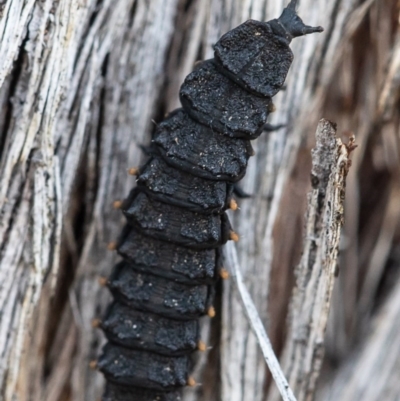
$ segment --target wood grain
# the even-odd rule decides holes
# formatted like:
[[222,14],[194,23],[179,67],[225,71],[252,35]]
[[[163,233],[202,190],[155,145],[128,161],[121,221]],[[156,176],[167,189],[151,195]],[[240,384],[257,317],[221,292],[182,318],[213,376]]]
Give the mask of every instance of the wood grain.
[[[125,172],[143,159],[141,146],[149,143],[155,123],[177,105],[179,85],[197,60],[212,57],[212,46],[222,34],[249,18],[264,20],[277,17],[287,2],[260,0],[8,0],[0,3],[0,348],[0,400],[99,400],[104,379],[87,365],[96,357],[104,337],[90,325],[92,319],[102,314],[110,296],[98,283],[97,276],[108,275],[117,256],[106,249],[108,242],[116,239],[124,223],[120,214],[111,207],[115,200],[124,198],[135,180]],[[368,332],[379,304],[396,305],[396,289],[400,239],[396,202],[399,173],[399,11],[397,1],[301,0],[298,12],[307,24],[324,26],[326,32],[293,40],[295,60],[288,75],[287,88],[273,99],[277,109],[270,123],[285,123],[287,127],[259,138],[242,187],[253,197],[238,201],[240,208],[231,218],[239,235],[238,254],[245,282],[279,355],[285,343],[288,305],[294,282],[293,270],[299,261],[304,231],[304,217],[315,127],[322,116],[338,123],[338,133],[356,133],[358,146],[348,180],[345,204],[346,218],[341,246],[340,275],[334,293],[325,343],[326,351],[321,386],[328,391],[347,364],[362,359],[351,352],[360,341],[364,344],[362,353],[376,352],[377,341],[369,340]],[[235,293],[226,285],[216,302],[217,316],[203,333],[212,349],[203,355],[196,371],[196,380],[203,384],[186,393],[186,400],[262,401],[267,397],[270,380],[260,351]],[[374,371],[383,391],[398,391],[398,385],[389,379],[395,365],[388,363],[387,368]],[[352,379],[361,388],[370,386],[368,375]],[[363,401],[374,400],[372,393],[365,392]],[[390,332],[377,330],[381,340]]]

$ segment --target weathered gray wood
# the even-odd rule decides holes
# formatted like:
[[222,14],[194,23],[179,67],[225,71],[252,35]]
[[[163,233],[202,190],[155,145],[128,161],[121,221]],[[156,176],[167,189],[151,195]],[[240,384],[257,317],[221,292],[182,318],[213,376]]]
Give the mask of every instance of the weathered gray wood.
[[[2,86],[2,97],[12,101],[4,134],[0,182],[2,216],[0,230],[2,242],[1,281],[1,361],[0,384],[6,399],[40,399],[58,389],[62,393],[70,380],[73,384],[70,390],[74,400],[93,399],[100,389],[88,384],[88,357],[98,351],[92,350],[94,333],[90,323],[102,298],[103,308],[106,302],[105,291],[100,292],[95,275],[109,271],[115,258],[106,252],[106,244],[117,235],[121,225],[119,216],[110,208],[115,196],[123,197],[134,181],[123,174],[132,162],[138,163],[141,156],[138,145],[148,142],[152,114],[163,79],[163,65],[172,33],[177,2],[173,0],[160,2],[126,1],[85,2],[68,0],[59,2],[7,2],[4,6],[2,21],[3,27],[1,77],[15,83]],[[54,368],[47,380],[43,382],[44,363],[50,363],[42,347],[59,351],[67,347],[70,359],[76,355],[73,366],[60,362],[54,352],[50,362]],[[46,330],[57,324],[61,313],[66,314],[67,326],[77,326],[66,343],[63,335],[57,336],[54,343]],[[62,309],[51,311],[56,280],[58,292],[69,294]],[[101,383],[101,378],[90,372],[93,383]],[[60,376],[59,370],[66,372],[58,382],[52,378]],[[85,210],[83,215],[76,222],[78,210]],[[28,360],[36,361],[31,370]],[[63,227],[63,239],[61,243],[61,223]],[[49,289],[42,291],[44,282]]]
[[[103,336],[91,327],[91,319],[101,314],[110,297],[97,283],[97,275],[108,274],[117,256],[106,250],[107,243],[116,238],[124,222],[118,212],[112,209],[112,201],[124,197],[135,180],[124,174],[129,167],[137,165],[142,157],[139,145],[149,143],[154,118],[159,120],[163,113],[177,106],[178,87],[197,59],[212,57],[212,44],[229,29],[251,17],[264,20],[278,16],[286,2],[261,0],[102,0],[11,0],[0,4],[0,252],[0,395],[6,400],[98,400],[103,382],[101,375],[88,369],[88,362],[96,357]],[[343,361],[357,336],[365,336],[376,299],[376,281],[385,278],[387,260],[395,258],[399,228],[383,222],[379,210],[391,210],[396,191],[383,188],[379,206],[374,202],[370,213],[365,213],[363,184],[369,180],[379,186],[386,173],[392,182],[398,178],[398,40],[393,37],[398,31],[395,1],[301,0],[299,13],[308,24],[325,26],[325,33],[294,40],[295,61],[288,76],[287,89],[274,99],[277,109],[271,123],[288,123],[284,129],[261,137],[254,145],[256,156],[252,159],[242,188],[254,197],[242,201],[232,220],[241,238],[237,247],[245,281],[278,354],[283,346],[288,301],[293,284],[292,271],[299,261],[310,168],[309,152],[316,123],[323,116],[339,122],[339,130],[356,130],[358,148],[348,183],[347,210],[341,274],[333,303],[332,326],[328,328],[327,357]],[[189,391],[186,400],[265,400],[269,380],[264,362],[241,306],[228,282],[222,297],[224,315],[220,313],[203,335],[210,331],[210,347],[195,378],[203,385]],[[357,295],[367,273],[362,303]],[[376,257],[366,268],[363,261],[369,259],[374,248]],[[333,377],[329,372],[324,377],[327,382]]]
[[[299,401],[304,401],[313,399],[324,356],[324,340],[332,297],[335,279],[338,273],[338,254],[341,230],[344,220],[344,203],[346,183],[346,179],[351,163],[349,156],[355,145],[352,139],[348,145],[342,143],[336,135],[336,128],[332,123],[326,120],[321,120],[318,126],[316,134],[316,146],[312,152],[312,165],[311,176],[312,190],[308,195],[308,205],[306,218],[305,237],[302,255],[300,262],[296,269],[296,284],[293,293],[289,315],[290,326],[283,354],[283,368],[289,382]],[[280,400],[279,396],[275,391],[270,395],[270,400]]]
[[398,281],[386,303],[375,317],[371,332],[362,344],[352,354],[345,365],[338,371],[332,384],[324,388],[319,395],[318,399],[326,401],[341,400],[346,401],[364,399],[374,401],[383,400],[397,400],[400,396],[400,390],[398,382],[400,367],[399,353],[400,349],[399,323],[400,319],[400,279]]

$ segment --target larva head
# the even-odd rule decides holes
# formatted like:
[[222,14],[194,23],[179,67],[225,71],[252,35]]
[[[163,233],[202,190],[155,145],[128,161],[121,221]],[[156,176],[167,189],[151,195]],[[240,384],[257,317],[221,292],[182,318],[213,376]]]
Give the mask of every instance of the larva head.
[[289,46],[293,38],[311,33],[323,31],[322,27],[313,27],[305,25],[296,12],[297,0],[291,0],[278,19],[274,19],[266,22],[251,20],[247,21],[225,34],[215,45],[215,61],[223,67],[226,74],[241,86],[251,92],[263,97],[273,97],[279,90],[283,84],[293,59],[293,54]]
[[302,36],[309,34],[323,31],[323,28],[321,26],[315,27],[309,26],[304,24],[301,18],[296,14],[296,8],[299,0],[291,0],[287,7],[283,11],[281,15],[278,19],[279,24],[287,31],[289,37],[292,38]]

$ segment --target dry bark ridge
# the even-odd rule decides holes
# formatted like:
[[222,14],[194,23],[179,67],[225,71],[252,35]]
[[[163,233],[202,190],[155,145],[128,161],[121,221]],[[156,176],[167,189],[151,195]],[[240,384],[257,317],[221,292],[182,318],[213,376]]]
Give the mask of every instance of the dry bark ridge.
[[[306,218],[305,237],[301,260],[296,269],[296,283],[293,294],[289,315],[290,326],[283,354],[283,368],[290,385],[299,401],[314,399],[316,384],[322,365],[324,353],[324,340],[332,297],[335,278],[338,274],[338,254],[341,230],[344,219],[345,184],[350,165],[349,155],[355,145],[352,139],[347,146],[336,136],[336,127],[330,122],[326,120],[321,120],[318,126],[316,134],[316,146],[312,153],[312,163],[311,178],[312,190],[308,195],[308,205]],[[270,395],[272,400],[280,400],[276,392]]]
[[[97,400],[102,390],[102,376],[88,369],[88,362],[96,356],[103,338],[90,324],[92,318],[99,317],[108,301],[108,293],[99,287],[95,276],[108,274],[116,258],[105,246],[121,231],[122,219],[111,207],[113,200],[125,197],[133,181],[123,173],[140,162],[140,145],[150,141],[152,121],[177,106],[179,86],[196,60],[210,58],[213,43],[225,32],[249,18],[265,20],[278,16],[287,1],[247,0],[102,0],[29,0],[10,0],[0,3],[0,250],[0,398],[11,400]],[[399,154],[399,33],[397,0],[353,0],[301,0],[299,13],[307,24],[324,26],[325,33],[293,41],[295,60],[287,79],[287,90],[274,99],[277,109],[271,123],[288,123],[287,128],[261,137],[254,145],[256,157],[252,159],[242,188],[254,197],[239,202],[240,210],[234,214],[233,223],[240,236],[238,256],[244,279],[278,354],[284,343],[288,303],[294,282],[292,271],[300,259],[305,201],[309,183],[311,133],[321,115],[337,122],[341,131],[356,130],[359,149],[355,152],[346,194],[346,220],[340,260],[341,270],[334,294],[326,344],[326,363],[320,397],[348,383],[354,388],[369,389],[377,381],[382,394],[395,395],[400,386],[394,379],[397,365],[379,357],[392,355],[399,336],[386,325],[389,311],[395,310],[398,278],[400,235],[398,201],[400,169]],[[225,290],[221,303],[229,309],[229,325],[221,325],[220,305],[213,326],[204,326],[204,339],[214,348],[203,354],[196,380],[204,384],[187,392],[186,400],[217,400],[241,401],[266,399],[267,384],[265,364],[236,294]],[[363,377],[353,370],[348,382],[341,366],[383,361]],[[386,299],[386,306],[378,316],[375,335],[368,337],[371,317]],[[363,392],[363,401],[378,400],[375,390]],[[352,353],[355,342],[364,344],[356,353]],[[340,393],[346,401],[357,393]],[[339,366],[336,374],[331,366]]]

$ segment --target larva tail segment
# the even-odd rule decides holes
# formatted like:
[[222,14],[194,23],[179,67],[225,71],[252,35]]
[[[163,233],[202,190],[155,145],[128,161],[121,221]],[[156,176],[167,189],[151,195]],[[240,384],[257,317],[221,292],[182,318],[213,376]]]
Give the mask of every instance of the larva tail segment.
[[118,252],[123,260],[117,264],[109,278],[101,277],[98,283],[108,287],[114,299],[103,317],[92,322],[93,327],[101,327],[108,341],[99,359],[90,363],[91,367],[99,370],[105,375],[107,383],[102,401],[181,401],[181,388],[198,385],[192,376],[192,353],[207,350],[206,344],[200,340],[199,316],[216,317],[216,309],[212,306],[216,280],[229,278],[229,272],[221,266],[221,246],[229,240],[238,241],[240,236],[231,227],[226,210],[236,211],[239,207],[232,193],[238,198],[250,197],[235,184],[245,175],[248,159],[255,154],[250,141],[265,132],[283,127],[267,125],[268,115],[276,110],[271,98],[282,88],[293,58],[289,45],[293,38],[316,32],[322,32],[322,28],[305,25],[296,12],[297,0],[291,0],[278,19],[265,22],[250,20],[227,33],[215,44],[214,58],[197,64],[195,70],[185,79],[180,91],[182,108],[169,113],[157,127],[151,147],[146,153],[148,160],[144,166],[130,168],[127,173],[136,176],[137,185],[125,201],[114,201],[113,207],[122,210],[127,222],[118,241],[109,243],[107,248]]

